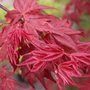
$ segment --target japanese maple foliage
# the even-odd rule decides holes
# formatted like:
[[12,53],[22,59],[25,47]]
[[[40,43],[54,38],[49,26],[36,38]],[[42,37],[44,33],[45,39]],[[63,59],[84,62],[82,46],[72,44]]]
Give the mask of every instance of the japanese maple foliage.
[[[37,0],[14,0],[14,9],[10,11],[8,11],[6,15],[6,19],[9,23],[9,24],[3,27],[1,32],[0,33],[0,62],[7,61],[10,63],[13,69],[13,76],[18,70],[22,72],[21,73],[22,78],[26,80],[31,86],[31,89],[35,90],[35,82],[38,81],[41,83],[46,90],[52,90],[51,86],[47,85],[48,82],[52,84],[57,84],[58,90],[65,90],[65,87],[68,85],[76,86],[78,88],[83,88],[82,85],[78,84],[79,83],[74,80],[77,79],[82,78],[84,77],[89,78],[90,74],[89,72],[90,64],[90,51],[85,47],[90,47],[90,46],[89,42],[81,42],[80,39],[81,35],[82,37],[82,32],[72,29],[72,25],[70,21],[66,19],[63,20],[51,15],[48,15],[42,11],[45,9],[52,9],[52,8],[40,5],[35,1]],[[7,77],[9,79],[5,83],[0,81],[0,83],[4,83],[5,84],[0,84],[1,90],[17,90],[15,86],[17,85],[9,87],[11,86],[8,84],[12,84],[12,82],[17,83],[11,79],[10,80],[8,75]],[[2,74],[0,74],[0,79],[4,79],[7,78],[3,76],[4,73],[3,68],[1,68]],[[5,70],[6,74],[8,72],[9,75],[12,75],[8,71],[9,70]]]
[[[77,28],[83,31],[85,35],[86,41],[88,41],[87,37],[88,36],[88,39],[89,37],[88,35],[89,35],[90,26],[89,28],[88,25],[89,25],[88,22],[90,18],[90,0],[70,0],[70,1],[66,6],[64,16],[64,18],[68,18],[67,19],[71,20],[72,24],[77,26]],[[87,29],[87,33],[86,31]],[[86,26],[87,25],[87,28]]]
[[70,0],[70,2],[66,7],[65,14],[66,12],[65,16],[73,21],[77,23],[79,23],[83,20],[79,19],[82,18],[79,16],[81,16],[86,13],[86,14],[90,15],[90,11],[89,8],[90,4],[90,0]]
[[[5,66],[2,66],[0,69],[0,90],[23,90],[23,88],[28,88],[22,84],[18,82],[17,81],[14,77],[14,75],[13,77],[14,72]],[[31,89],[26,89],[29,90]]]

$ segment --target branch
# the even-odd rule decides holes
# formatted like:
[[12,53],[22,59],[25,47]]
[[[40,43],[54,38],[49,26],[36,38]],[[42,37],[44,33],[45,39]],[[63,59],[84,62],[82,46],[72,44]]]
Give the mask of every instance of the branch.
[[0,8],[7,12],[9,11],[7,8],[0,4]]

